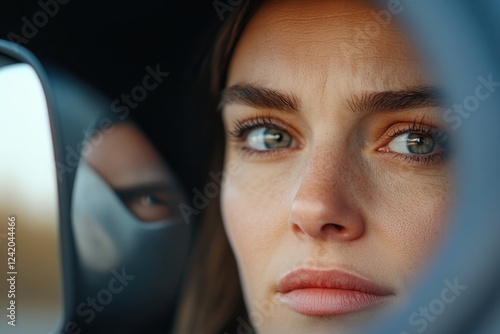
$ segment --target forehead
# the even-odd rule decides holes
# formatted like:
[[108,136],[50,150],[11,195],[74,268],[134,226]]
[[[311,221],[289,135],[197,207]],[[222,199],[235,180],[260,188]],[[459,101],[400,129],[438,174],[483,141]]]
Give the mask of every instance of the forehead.
[[302,84],[301,89],[309,88],[316,91],[331,88],[347,90],[388,90],[427,84],[419,65],[418,57],[407,40],[394,23],[384,25],[376,16],[376,9],[369,6],[362,1],[318,0],[314,1],[266,1],[250,21],[238,43],[229,68],[228,85],[246,82],[277,86],[287,86],[291,81]]
[[140,184],[168,181],[169,176],[165,165],[161,158],[152,145],[136,126],[131,123],[122,123],[113,126],[109,132],[100,134],[102,137],[100,142],[89,142],[90,147],[89,154],[85,156],[86,162],[104,178],[112,187],[123,188]]

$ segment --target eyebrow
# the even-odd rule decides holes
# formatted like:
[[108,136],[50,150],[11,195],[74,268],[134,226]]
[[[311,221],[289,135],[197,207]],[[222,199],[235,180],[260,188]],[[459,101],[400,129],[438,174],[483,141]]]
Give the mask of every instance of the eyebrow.
[[[417,86],[412,88],[395,91],[369,92],[358,95],[353,95],[347,99],[347,105],[350,110],[354,112],[360,112],[364,111],[373,113],[403,111],[404,110],[421,108],[438,107],[441,105],[441,93],[437,88],[425,86]],[[272,109],[292,113],[298,113],[301,109],[301,104],[299,99],[294,95],[281,92],[272,89],[250,84],[238,84],[224,89],[222,93],[218,108],[220,111],[225,105],[232,104],[241,104],[262,109]]]
[[219,104],[219,111],[227,104],[241,104],[263,109],[273,109],[288,112],[298,112],[301,108],[300,102],[298,98],[292,94],[288,94],[276,91],[276,90],[249,84],[243,84],[241,85],[234,85],[223,90]]
[[442,94],[436,87],[418,86],[413,88],[396,91],[388,91],[369,93],[364,93],[360,95],[350,97],[347,101],[348,107],[354,112],[366,111],[370,113],[391,112],[403,111],[403,110],[423,108],[434,108],[442,106]]

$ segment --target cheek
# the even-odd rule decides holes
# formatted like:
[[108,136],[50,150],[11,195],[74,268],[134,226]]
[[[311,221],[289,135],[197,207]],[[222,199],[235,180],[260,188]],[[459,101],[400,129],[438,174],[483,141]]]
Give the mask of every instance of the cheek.
[[388,176],[381,179],[377,193],[378,202],[371,205],[373,210],[369,220],[373,222],[372,227],[375,233],[379,234],[379,239],[385,246],[385,255],[390,258],[403,281],[409,284],[429,262],[437,247],[443,239],[449,219],[449,209],[452,198],[452,186],[447,174],[430,178],[417,175],[407,175],[399,177]]
[[[241,174],[229,178],[225,184],[221,196],[222,214],[225,227],[229,238],[234,250],[241,259],[248,254],[241,252],[244,250],[261,250],[262,244],[262,238],[273,234],[276,227],[276,220],[279,213],[280,202],[284,196],[278,196],[282,192],[283,186],[270,178],[265,175],[258,175],[245,166],[242,170]],[[282,184],[282,179],[278,182]]]
[[[246,290],[259,286],[259,280],[262,280],[272,263],[272,259],[283,240],[288,226],[286,222],[289,213],[286,209],[289,198],[294,192],[290,190],[289,173],[283,173],[283,167],[277,168],[269,165],[264,169],[251,164],[242,164],[239,173],[230,177],[224,185],[221,195],[221,210],[225,229],[237,261],[241,276]],[[248,282],[249,286],[244,282]]]

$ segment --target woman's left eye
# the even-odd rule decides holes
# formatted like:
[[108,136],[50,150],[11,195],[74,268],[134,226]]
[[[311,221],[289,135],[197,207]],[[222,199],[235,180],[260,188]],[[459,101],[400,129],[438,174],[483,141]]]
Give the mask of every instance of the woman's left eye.
[[165,200],[164,200],[158,196],[157,196],[153,194],[145,194],[140,197],[140,201],[142,205],[147,206],[161,205],[165,205],[169,202]]
[[293,142],[292,136],[285,130],[262,127],[251,130],[247,133],[246,144],[248,148],[253,149],[257,151],[263,151],[275,149],[286,148],[291,146]]
[[401,154],[412,155],[424,155],[431,154],[439,149],[440,147],[439,143],[435,140],[433,136],[429,134],[411,133],[405,133],[396,137],[389,143],[388,147],[390,151]]
[[161,188],[156,186],[152,188],[147,186],[140,186],[135,189],[115,190],[117,194],[129,210],[132,213],[143,222],[152,222],[164,220],[178,215],[179,213],[178,206],[182,201],[180,196],[175,191]]

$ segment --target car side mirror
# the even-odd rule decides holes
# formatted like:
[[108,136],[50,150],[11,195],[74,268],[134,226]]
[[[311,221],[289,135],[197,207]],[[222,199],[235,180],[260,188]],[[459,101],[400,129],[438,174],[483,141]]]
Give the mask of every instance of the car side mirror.
[[58,150],[54,145],[52,132],[55,127],[49,90],[45,75],[37,60],[25,49],[15,44],[0,40],[0,132],[2,136],[0,143],[0,262],[4,279],[0,279],[0,304],[5,306],[0,324],[0,333],[10,333],[55,332],[62,322],[64,313],[63,276],[61,253],[61,233],[59,195],[55,161]]
[[168,164],[140,128],[124,115],[113,113],[108,99],[66,74],[57,71],[45,72],[31,53],[18,45],[0,40],[0,130],[5,139],[1,141],[0,188],[0,261],[13,265],[5,272],[12,281],[1,280],[1,291],[14,291],[10,294],[1,294],[0,302],[12,308],[7,310],[10,322],[0,322],[0,333],[63,333],[67,334],[120,332],[125,333],[168,331],[171,326],[181,280],[191,244],[193,228],[180,213],[180,205],[187,201],[186,192]]

